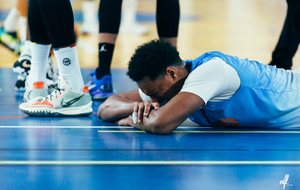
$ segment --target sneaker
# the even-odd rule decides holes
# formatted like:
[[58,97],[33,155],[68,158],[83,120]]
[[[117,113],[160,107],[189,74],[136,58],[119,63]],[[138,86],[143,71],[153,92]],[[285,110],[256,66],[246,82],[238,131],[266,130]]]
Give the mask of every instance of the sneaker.
[[49,63],[47,70],[46,77],[47,80],[49,80],[48,85],[50,85],[50,81],[52,81],[52,84],[57,83],[59,74],[58,68],[54,66],[54,64],[51,57],[50,56],[49,60],[48,64]]
[[19,41],[17,37],[16,32],[12,32],[12,33],[5,32],[3,27],[1,27],[0,30],[0,43],[2,44],[9,49],[14,52],[17,48],[18,50],[19,45]]
[[90,94],[93,100],[100,100],[108,98],[108,97],[113,95],[114,93],[113,94],[112,80],[110,75],[106,75],[102,78],[101,79],[97,79],[95,73],[92,73],[91,76],[92,76],[92,80],[88,83]]
[[49,59],[49,64],[47,69],[46,78],[46,85],[48,86],[48,90],[50,93],[57,89],[58,89],[58,80],[59,72],[57,67],[55,67],[51,57]]
[[33,88],[30,88],[28,85],[27,81],[25,81],[26,91],[25,90],[23,101],[26,102],[35,102],[47,96],[48,95],[48,91],[47,88],[45,88],[44,82],[36,82],[33,84]]
[[15,84],[15,90],[18,91],[25,91],[26,90],[25,85],[26,78],[22,75],[18,75],[17,80]]
[[[13,70],[15,73],[19,74],[15,86],[15,90],[20,91],[25,90],[25,80],[28,75],[29,75],[30,71],[31,61],[30,63],[31,56],[27,55],[22,55],[25,57],[22,61],[18,61],[18,60],[14,63]],[[57,89],[58,73],[58,68],[54,66],[54,64],[51,57],[49,59],[49,64],[47,69],[46,78],[46,86],[48,87],[48,91],[51,92]]]
[[77,93],[72,91],[67,83],[63,77],[59,76],[58,83],[58,90],[54,90],[51,94],[44,98],[40,100],[35,102],[31,102],[23,103],[19,106],[22,112],[31,116],[49,117],[60,116],[87,116],[93,113],[92,106],[91,96],[89,95],[88,86],[84,87],[81,93]]
[[13,72],[18,73],[16,74],[22,75],[26,78],[29,75],[31,63],[31,56],[29,55],[23,55],[24,59],[23,59],[20,61],[18,60],[14,63],[13,68]]

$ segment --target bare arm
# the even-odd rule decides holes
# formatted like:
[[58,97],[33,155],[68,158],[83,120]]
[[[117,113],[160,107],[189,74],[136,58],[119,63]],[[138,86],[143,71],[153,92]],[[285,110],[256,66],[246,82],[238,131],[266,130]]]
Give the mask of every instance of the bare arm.
[[141,123],[133,124],[131,117],[130,115],[129,120],[129,124],[136,128],[144,130],[151,133],[158,134],[169,134],[174,130],[182,123],[191,115],[197,110],[201,108],[204,104],[204,101],[198,96],[194,94],[186,92],[181,92],[171,99],[167,104],[160,108],[156,110],[151,111],[148,117],[144,116]]
[[141,100],[138,90],[138,89],[130,91],[114,95],[108,98],[105,102],[100,105],[98,111],[97,116],[101,119],[108,122],[115,122],[127,117],[133,112],[136,102],[142,102],[142,98]]

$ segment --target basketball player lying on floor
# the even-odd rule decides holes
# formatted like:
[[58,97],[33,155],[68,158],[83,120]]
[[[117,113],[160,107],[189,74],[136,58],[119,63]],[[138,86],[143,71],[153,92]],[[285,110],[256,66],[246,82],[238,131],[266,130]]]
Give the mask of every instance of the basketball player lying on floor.
[[111,96],[99,107],[98,117],[105,121],[116,122],[121,125],[130,125],[135,128],[156,134],[169,134],[185,121],[188,117],[197,124],[209,126],[222,127],[226,126],[233,127],[262,127],[277,128],[300,127],[300,69],[294,71],[278,69],[274,66],[265,65],[258,62],[227,55],[220,52],[208,52],[193,60],[182,61],[177,50],[170,44],[162,41],[154,40],[137,48],[129,63],[127,75],[137,83],[138,89]]

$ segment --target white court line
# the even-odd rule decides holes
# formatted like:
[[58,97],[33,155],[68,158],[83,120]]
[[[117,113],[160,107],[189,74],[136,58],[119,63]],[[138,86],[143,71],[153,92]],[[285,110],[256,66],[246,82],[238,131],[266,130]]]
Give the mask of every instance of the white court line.
[[0,161],[0,165],[300,165],[300,161],[14,161],[10,160],[12,161]]
[[[131,129],[134,127],[126,126],[0,126],[0,128],[84,128],[89,128],[106,129]],[[178,129],[181,129],[196,128],[202,129],[207,128],[213,128],[211,127],[197,127],[181,126],[183,127],[178,127]]]

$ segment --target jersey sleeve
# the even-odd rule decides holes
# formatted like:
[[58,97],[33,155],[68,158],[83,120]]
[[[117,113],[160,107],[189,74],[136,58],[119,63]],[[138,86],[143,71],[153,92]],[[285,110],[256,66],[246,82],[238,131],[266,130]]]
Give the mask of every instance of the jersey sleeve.
[[224,68],[223,64],[228,64],[219,58],[214,58],[199,66],[190,73],[187,78],[181,90],[181,92],[187,92],[192,93],[202,98],[205,103],[205,104],[214,97],[217,96],[225,91],[227,87],[227,79],[226,72]]
[[145,93],[144,94],[140,88],[139,90],[139,94],[141,98],[143,101],[144,102],[148,102],[146,101],[151,102],[153,101],[151,99],[149,95],[148,97]]

